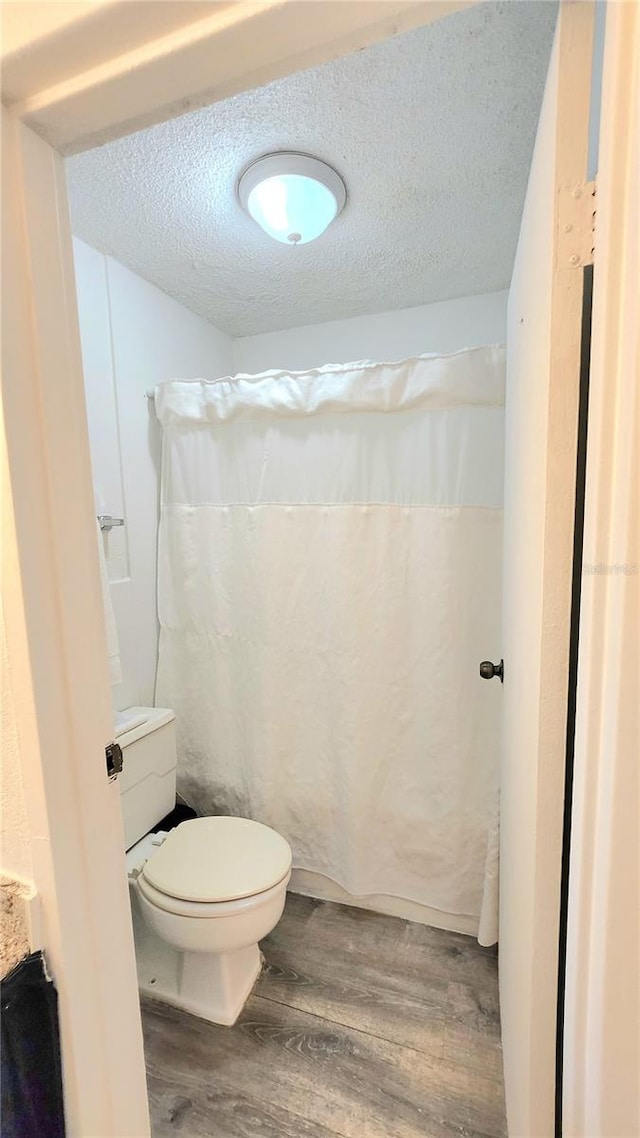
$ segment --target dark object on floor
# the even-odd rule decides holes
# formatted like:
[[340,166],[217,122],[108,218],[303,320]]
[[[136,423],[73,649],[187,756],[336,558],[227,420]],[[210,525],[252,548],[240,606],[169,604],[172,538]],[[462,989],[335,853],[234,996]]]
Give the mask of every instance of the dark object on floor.
[[152,828],[151,832],[167,831],[179,826],[182,822],[196,818],[197,814],[195,810],[186,804],[177,803],[173,810],[167,815],[156,825]]
[[0,983],[1,1013],[1,1036],[2,1128],[3,1138],[64,1138],[65,1132],[57,996],[53,982],[47,979],[42,952],[37,952],[30,955],[13,968]]

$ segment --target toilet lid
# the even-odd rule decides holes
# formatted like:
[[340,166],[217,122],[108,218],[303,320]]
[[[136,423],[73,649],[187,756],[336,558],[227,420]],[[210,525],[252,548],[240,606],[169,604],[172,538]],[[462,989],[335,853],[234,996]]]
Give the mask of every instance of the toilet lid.
[[291,868],[292,857],[291,850],[286,840],[269,827],[247,819],[223,816],[187,820],[170,832],[164,842],[144,865],[143,875],[150,884],[166,895],[193,902],[214,902],[235,900],[265,891],[283,879]]

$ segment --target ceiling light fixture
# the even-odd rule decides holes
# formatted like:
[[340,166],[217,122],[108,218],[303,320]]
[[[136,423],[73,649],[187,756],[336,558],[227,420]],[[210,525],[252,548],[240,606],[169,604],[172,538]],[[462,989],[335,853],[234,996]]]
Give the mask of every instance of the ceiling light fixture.
[[251,164],[240,176],[238,184],[238,197],[243,208],[269,236],[283,243],[296,245],[305,244],[319,237],[342,210],[346,201],[346,186],[339,174],[323,161],[308,155],[292,152],[282,152],[263,156]]

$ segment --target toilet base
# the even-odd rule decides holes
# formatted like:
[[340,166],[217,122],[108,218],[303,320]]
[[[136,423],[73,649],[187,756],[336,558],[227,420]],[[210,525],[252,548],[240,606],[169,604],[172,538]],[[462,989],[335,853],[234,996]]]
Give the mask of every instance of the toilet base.
[[[173,969],[139,969],[139,986],[141,993],[179,1008],[214,1024],[232,1026],[238,1018],[263,967],[259,947],[255,945],[226,955],[214,955],[195,953],[176,954]],[[153,976],[144,974],[153,971]]]
[[229,1026],[235,1023],[261,971],[261,956],[257,943],[226,954],[214,955],[202,953],[182,953],[179,960],[178,995],[180,1006],[194,1014],[218,1024]]
[[144,995],[179,1008],[207,1021],[224,1026],[232,1026],[240,1014],[254,986],[262,968],[262,958],[258,944],[252,945],[230,953],[217,955],[206,953],[180,953],[152,933],[147,927],[138,910],[138,905],[133,904],[133,919],[139,990]]

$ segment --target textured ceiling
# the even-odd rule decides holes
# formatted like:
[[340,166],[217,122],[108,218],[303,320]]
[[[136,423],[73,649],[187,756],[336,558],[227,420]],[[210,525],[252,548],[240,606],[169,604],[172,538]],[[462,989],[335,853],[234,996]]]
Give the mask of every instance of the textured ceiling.
[[[476,6],[353,55],[272,83],[67,160],[73,231],[235,337],[505,288],[509,284],[557,8],[544,0],[509,0]],[[290,248],[269,239],[241,210],[234,195],[237,176],[247,163],[266,152],[284,149],[307,151],[333,164],[346,180],[349,197],[343,214],[316,242]]]

